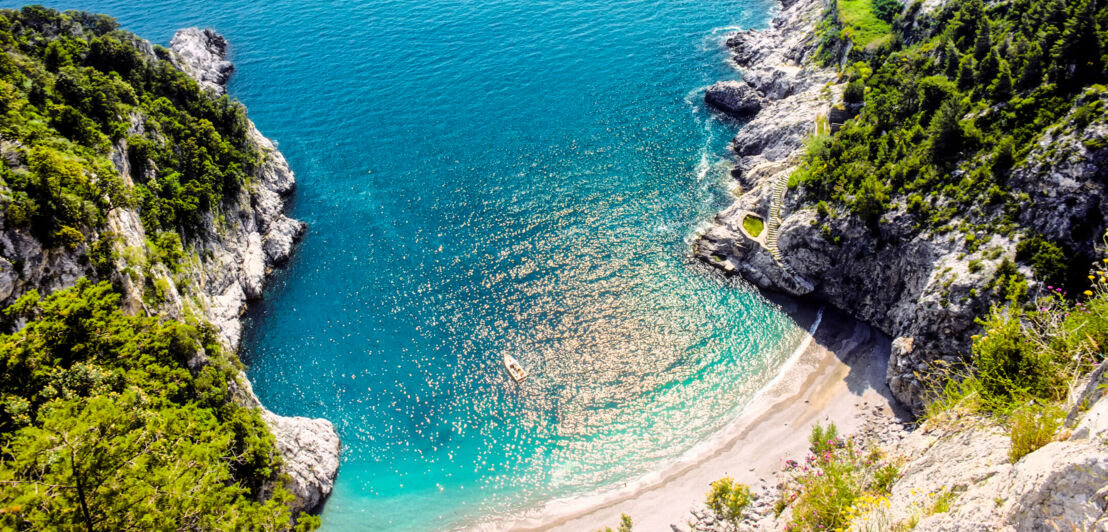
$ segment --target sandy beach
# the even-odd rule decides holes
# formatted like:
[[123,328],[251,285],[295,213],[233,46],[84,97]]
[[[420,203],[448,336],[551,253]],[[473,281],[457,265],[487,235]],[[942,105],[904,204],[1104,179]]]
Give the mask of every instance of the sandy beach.
[[597,497],[551,503],[539,515],[511,523],[507,529],[521,531],[572,531],[595,530],[617,525],[621,513],[630,514],[637,530],[687,530],[691,510],[702,504],[709,483],[727,475],[749,485],[757,492],[761,486],[775,482],[775,476],[787,458],[802,459],[808,445],[807,438],[812,424],[834,422],[845,435],[858,429],[857,407],[883,407],[891,415],[904,413],[895,404],[885,382],[890,339],[874,329],[831,309],[826,309],[815,332],[804,341],[779,375],[758,394],[738,420],[705,446],[707,450],[633,484]]

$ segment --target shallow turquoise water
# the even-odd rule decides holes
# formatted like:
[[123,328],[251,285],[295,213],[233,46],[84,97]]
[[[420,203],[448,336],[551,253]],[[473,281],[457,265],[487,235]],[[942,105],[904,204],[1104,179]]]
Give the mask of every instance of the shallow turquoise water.
[[[659,468],[690,450],[729,421],[795,345],[799,329],[785,314],[745,286],[730,286],[689,258],[689,238],[725,200],[727,165],[720,157],[734,129],[705,113],[698,90],[730,73],[721,44],[726,28],[759,26],[770,18],[771,0],[522,1],[402,0],[357,3],[348,1],[68,0],[50,5],[109,13],[143,37],[166,44],[176,27],[210,25],[229,37],[238,69],[231,86],[262,131],[277,140],[300,180],[292,212],[311,229],[288,268],[279,274],[249,318],[243,356],[260,399],[278,414],[325,417],[335,422],[345,445],[339,480],[323,515],[326,530],[421,530],[459,527],[533,506],[552,498],[584,494]],[[511,385],[499,364],[502,352],[513,352],[533,374],[522,386]]]

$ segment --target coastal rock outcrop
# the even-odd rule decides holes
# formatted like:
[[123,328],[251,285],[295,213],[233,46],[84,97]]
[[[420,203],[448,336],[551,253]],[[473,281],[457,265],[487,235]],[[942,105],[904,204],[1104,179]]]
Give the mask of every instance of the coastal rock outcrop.
[[[218,216],[208,212],[194,230],[194,238],[188,243],[186,263],[180,272],[169,272],[161,263],[148,267],[149,240],[137,209],[119,205],[106,213],[104,226],[73,245],[47,247],[28,230],[8,222],[0,211],[0,309],[33,289],[43,295],[72,286],[82,277],[105,279],[89,259],[91,242],[112,242],[113,263],[107,276],[123,294],[122,305],[125,312],[163,315],[175,319],[198,314],[215,326],[224,349],[238,350],[242,332],[241,316],[249,301],[262,297],[265,279],[275,267],[288,260],[294,245],[304,233],[306,225],[283,214],[286,199],[296,186],[294,176],[281,152],[248,121],[248,138],[260,157],[260,162],[248,177],[249,183],[222,201]],[[273,431],[292,483],[289,488],[296,496],[295,508],[311,510],[318,507],[330,492],[338,469],[339,441],[332,425],[325,420],[278,416],[263,409],[263,416]],[[226,60],[227,42],[213,31],[191,28],[175,34],[170,61],[210,92],[222,95],[233,66]],[[127,140],[117,141],[108,155],[125,186],[133,186]],[[0,156],[19,167],[18,144],[0,139]],[[143,115],[130,115],[127,135],[141,135],[145,128]],[[261,408],[248,384],[234,391],[241,402]],[[150,43],[142,41],[135,44],[152,61],[161,61]],[[157,170],[150,161],[146,180],[157,180]],[[145,297],[149,286],[158,286],[158,297]],[[188,365],[195,369],[206,360],[191,360]]]
[[[1102,375],[1108,364],[1103,364],[1076,397],[1095,397],[1094,401],[1074,403],[1078,413],[1071,422],[1077,425],[1072,432],[1063,432],[1058,439],[1010,463],[1008,453],[1011,444],[1007,432],[993,422],[973,416],[929,422],[888,450],[905,460],[901,478],[894,484],[886,514],[879,517],[884,522],[918,520],[917,531],[992,530],[1019,531],[1064,529],[1085,530],[1106,530],[1108,525],[1108,455],[1103,448],[1108,441],[1108,424],[1104,415],[1108,406],[1103,393],[1092,393],[1104,383],[1095,376]],[[937,496],[946,493],[950,500],[949,511],[927,515]]]
[[178,30],[171,41],[171,48],[177,55],[178,65],[183,70],[189,72],[204,89],[214,91],[219,94],[224,94],[226,90],[225,86],[234,70],[233,64],[226,59],[228,44],[225,38],[210,29],[193,28]]
[[[1108,530],[1108,408],[1104,384],[1108,377],[1108,362],[1104,363],[1074,390],[1071,414],[1064,429],[1052,441],[1012,463],[1008,452],[1011,447],[1010,430],[988,416],[955,410],[943,413],[919,426],[906,425],[888,412],[863,406],[856,412],[861,430],[848,436],[856,448],[868,452],[877,450],[898,466],[899,473],[881,504],[871,505],[851,515],[849,530],[886,530],[907,529],[938,532],[971,531]],[[793,530],[791,508],[778,506],[784,495],[780,488],[787,472],[775,481],[766,483],[753,493],[754,500],[737,527],[738,531]],[[689,524],[693,531],[723,532],[737,529],[706,512],[695,509]]]
[[[999,207],[983,206],[968,214],[975,219],[954,217],[945,228],[921,231],[919,218],[910,214],[906,199],[894,199],[886,212],[873,227],[832,207],[815,208],[820,198],[788,179],[799,165],[807,138],[823,124],[832,129],[858,111],[842,104],[843,85],[835,72],[813,66],[810,61],[818,46],[813,33],[825,3],[819,0],[800,0],[784,6],[768,30],[740,32],[727,39],[744,81],[766,97],[759,113],[740,130],[730,145],[737,158],[734,174],[740,186],[737,199],[716,216],[715,226],[702,234],[694,252],[707,263],[743,277],[763,289],[820,299],[848,312],[895,338],[886,380],[897,399],[917,412],[922,408],[928,375],[937,363],[957,364],[971,349],[971,336],[981,328],[975,322],[997,299],[995,281],[1007,267],[1029,279],[1028,290],[1038,290],[1035,270],[1016,260],[1020,242],[1036,234],[1065,246],[1071,256],[1094,258],[1108,211],[1108,174],[1108,119],[1101,113],[1089,113],[1087,109],[1095,100],[1108,98],[1101,89],[1091,88],[1076,104],[1065,121],[1070,127],[1044,131],[1023,165],[1016,166],[1007,182],[1013,194],[1027,195],[1018,215],[1022,230],[1001,235],[982,229],[991,220],[1003,220],[1007,214]],[[763,244],[749,239],[741,231],[743,213],[753,212],[765,218],[768,232]],[[958,211],[958,206],[938,203],[933,208]]]
[[[225,344],[236,350],[241,339],[241,314],[248,300],[261,298],[265,278],[271,269],[287,260],[295,243],[304,233],[306,225],[283,214],[285,199],[295,188],[294,176],[285,159],[270,140],[262,135],[251,121],[248,134],[261,153],[262,161],[254,175],[257,186],[244,188],[233,202],[225,206],[224,216],[232,222],[224,229],[213,219],[208,220],[204,241],[205,260],[200,269],[199,280],[206,296],[209,320],[217,327]],[[318,508],[331,492],[339,465],[340,439],[328,420],[278,416],[263,408],[247,385],[247,400],[263,409],[263,417],[274,433],[277,446],[285,459],[285,471],[291,479],[289,489],[296,497],[292,509],[310,511]],[[184,58],[183,66],[197,81],[222,93],[231,70],[225,58],[228,43],[213,31],[190,28],[178,32],[173,39],[172,50]]]
[[756,114],[762,109],[762,95],[750,85],[741,81],[720,81],[705,89],[705,102],[736,118],[747,118]]
[[340,441],[331,423],[324,419],[278,416],[265,410],[263,418],[273,432],[279,450],[285,458],[284,470],[292,480],[288,488],[296,496],[292,508],[294,516],[299,511],[313,512],[320,507],[332,489],[336,471],[339,466]]

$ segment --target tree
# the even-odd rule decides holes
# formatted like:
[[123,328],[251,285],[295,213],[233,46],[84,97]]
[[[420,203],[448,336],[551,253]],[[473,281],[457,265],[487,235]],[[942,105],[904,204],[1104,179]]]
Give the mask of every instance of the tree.
[[942,103],[953,96],[956,92],[956,86],[948,79],[944,76],[930,76],[920,80],[919,86],[920,98],[920,109],[924,114],[925,117],[930,117],[934,112],[938,110]]
[[973,88],[975,81],[975,71],[976,63],[971,55],[967,55],[962,58],[957,79],[957,86],[960,91],[967,91]]
[[1065,0],[1047,0],[1044,2],[1035,4],[1041,9],[1038,25],[1041,29],[1040,34],[1040,49],[1048,52],[1052,51],[1061,34],[1062,29],[1067,22],[1067,12]]
[[874,14],[880,19],[885,21],[891,23],[903,8],[899,0],[874,0],[873,5]]
[[860,79],[855,79],[848,84],[843,93],[843,101],[847,104],[860,104],[864,102],[865,92],[865,83]]
[[991,25],[987,17],[981,20],[977,36],[974,47],[974,57],[977,61],[981,61],[993,48],[991,32]]
[[860,183],[853,200],[850,205],[852,211],[872,227],[876,225],[883,213],[887,210],[888,202],[890,198],[888,185],[871,172]]
[[948,79],[957,79],[958,77],[961,57],[953,43],[949,40],[946,40],[942,49],[943,51],[944,73]]
[[[222,354],[211,329],[152,317],[124,315],[119,308],[120,297],[108,283],[94,284],[82,279],[73,287],[40,299],[33,293],[20,299],[4,313],[29,322],[16,333],[0,336],[0,487],[0,529],[73,530],[260,529],[289,530],[291,494],[279,483],[272,485],[273,498],[257,503],[265,483],[273,483],[279,461],[274,442],[256,411],[233,403],[227,388],[237,372]],[[194,374],[186,365],[203,352],[208,364]]]
[[959,9],[950,25],[951,31],[956,43],[961,50],[966,50],[974,41],[978,37],[980,21],[985,17],[984,12],[984,6],[982,0],[968,0],[961,3]]
[[1001,102],[1009,100],[1012,95],[1012,78],[1009,63],[1003,59],[999,61],[999,71],[993,82],[989,85],[988,90],[990,96],[994,101]]
[[1000,60],[996,51],[990,50],[985,57],[978,65],[975,77],[975,82],[978,88],[987,88],[996,78],[1000,71]]
[[962,113],[957,102],[947,100],[939,109],[933,118],[928,129],[928,136],[930,140],[930,153],[933,160],[937,162],[944,162],[959,152],[964,138],[964,130],[960,122]]
[[1061,37],[1052,50],[1055,61],[1054,78],[1059,81],[1066,81],[1075,84],[1080,84],[1103,77],[1102,43],[1100,39],[1095,0],[1081,0],[1067,19]]
[[1023,65],[1021,69],[1017,86],[1021,90],[1029,90],[1039,86],[1042,82],[1043,75],[1042,58],[1042,50],[1038,43],[1031,43],[1028,48],[1023,57]]

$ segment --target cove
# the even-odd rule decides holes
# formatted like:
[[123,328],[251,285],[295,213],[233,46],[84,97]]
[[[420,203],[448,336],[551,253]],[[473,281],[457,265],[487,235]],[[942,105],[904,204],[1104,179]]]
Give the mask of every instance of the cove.
[[[248,317],[242,356],[259,398],[277,414],[330,418],[344,440],[343,464],[323,517],[325,530],[420,530],[462,528],[534,507],[550,499],[584,495],[656,470],[683,455],[734,419],[752,393],[769,380],[804,332],[787,314],[746,285],[721,279],[691,259],[688,242],[730,194],[725,147],[736,126],[714,120],[701,104],[703,86],[730,75],[721,41],[729,29],[764,25],[775,8],[771,0],[525,1],[410,0],[370,2],[66,0],[48,6],[108,13],[140,36],[165,44],[176,29],[193,25],[216,28],[230,40],[236,69],[229,91],[246,104],[260,131],[277,140],[300,182],[291,215],[310,224],[307,236]],[[504,352],[513,353],[532,374],[522,385],[512,384],[499,363]]]

